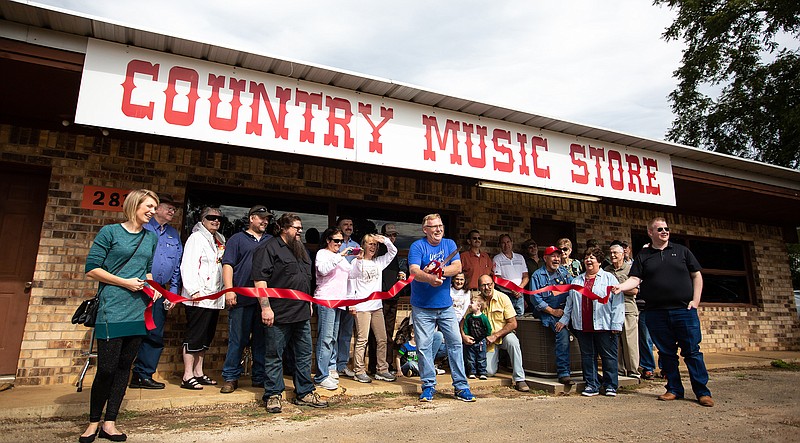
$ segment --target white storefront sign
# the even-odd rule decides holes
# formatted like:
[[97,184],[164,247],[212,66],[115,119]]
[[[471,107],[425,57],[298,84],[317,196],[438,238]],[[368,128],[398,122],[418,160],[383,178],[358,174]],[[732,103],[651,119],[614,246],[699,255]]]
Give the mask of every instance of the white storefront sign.
[[662,154],[421,105],[175,55],[89,39],[77,108],[76,123],[261,149],[474,178],[478,180],[675,206],[675,198],[670,158]]

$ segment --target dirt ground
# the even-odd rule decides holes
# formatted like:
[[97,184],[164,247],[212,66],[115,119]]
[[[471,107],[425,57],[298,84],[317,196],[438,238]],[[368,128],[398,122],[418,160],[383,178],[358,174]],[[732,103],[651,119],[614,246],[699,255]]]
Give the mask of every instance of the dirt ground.
[[[623,388],[617,398],[602,397],[585,398],[579,395],[555,396],[537,392],[523,395],[507,387],[475,392],[479,398],[474,404],[454,400],[444,385],[432,404],[418,403],[416,396],[390,394],[362,397],[334,396],[328,409],[318,410],[285,404],[282,414],[267,414],[262,405],[256,403],[141,413],[122,411],[118,421],[119,427],[130,435],[130,442],[241,442],[278,440],[295,442],[316,441],[337,442],[406,441],[410,440],[463,442],[538,441],[580,442],[683,441],[717,442],[740,441],[777,442],[800,441],[800,371],[766,368],[712,371],[710,386],[717,404],[712,409],[699,406],[693,398],[671,402],[656,401],[655,397],[663,392],[663,381],[645,382],[632,388]],[[0,441],[76,441],[86,421],[50,419],[43,422],[15,421],[0,423]]]

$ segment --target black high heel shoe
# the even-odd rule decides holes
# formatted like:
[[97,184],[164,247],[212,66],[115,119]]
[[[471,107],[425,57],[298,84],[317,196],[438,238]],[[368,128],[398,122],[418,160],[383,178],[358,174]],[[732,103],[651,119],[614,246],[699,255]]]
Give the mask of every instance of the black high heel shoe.
[[118,442],[122,442],[127,440],[127,436],[125,433],[117,434],[109,434],[100,427],[99,434],[99,438],[102,438],[107,439],[111,441]]
[[82,434],[79,438],[79,443],[90,443],[94,442],[100,429],[100,426],[98,426],[94,433],[88,436],[83,436]]

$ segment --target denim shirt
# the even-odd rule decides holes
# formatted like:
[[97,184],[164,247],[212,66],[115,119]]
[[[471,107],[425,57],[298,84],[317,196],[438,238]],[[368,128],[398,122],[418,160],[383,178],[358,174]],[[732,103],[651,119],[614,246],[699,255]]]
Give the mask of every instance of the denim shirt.
[[[552,326],[556,323],[558,319],[544,311],[548,306],[554,309],[564,309],[568,295],[567,291],[558,295],[553,295],[552,291],[547,291],[531,296],[530,304],[535,307],[535,315],[539,316],[544,326]],[[531,277],[530,286],[530,290],[537,290],[547,286],[569,284],[574,280],[565,267],[560,266],[551,274],[545,266],[543,266],[534,271]]]
[[167,224],[162,227],[154,217],[142,227],[156,234],[158,239],[151,272],[154,281],[164,286],[169,282],[169,291],[176,293],[180,293],[181,278],[180,267],[183,251],[183,247],[181,243],[180,236],[175,228]]
[[[615,294],[611,293],[609,300],[605,305],[595,300],[593,302],[593,326],[595,331],[622,331],[625,313],[622,293]],[[559,322],[565,325],[571,324],[574,329],[581,330],[582,326],[582,310],[581,301],[582,295],[572,289],[569,293],[563,315]],[[600,270],[596,276],[592,290],[594,294],[605,297],[608,286],[619,285],[618,281],[613,274]],[[585,272],[574,279],[572,283],[578,285],[583,285],[585,281]]]

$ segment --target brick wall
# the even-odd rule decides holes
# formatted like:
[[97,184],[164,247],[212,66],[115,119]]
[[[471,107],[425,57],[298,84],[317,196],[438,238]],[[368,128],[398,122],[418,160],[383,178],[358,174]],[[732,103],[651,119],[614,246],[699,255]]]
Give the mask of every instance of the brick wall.
[[[631,238],[631,229],[640,230],[649,219],[663,212],[471,187],[432,178],[420,179],[270,159],[274,154],[240,150],[245,154],[229,153],[34,129],[4,124],[0,126],[0,161],[49,167],[52,172],[28,315],[17,374],[17,384],[75,383],[85,360],[80,353],[88,347],[90,330],[70,323],[71,314],[82,299],[93,296],[97,285],[83,276],[84,261],[93,237],[102,225],[121,221],[122,214],[80,209],[84,185],[124,188],[148,188],[183,198],[188,183],[298,193],[331,200],[342,199],[405,206],[425,207],[457,213],[458,232],[447,235],[461,240],[470,229],[478,228],[489,241],[487,247],[496,252],[498,234],[508,232],[518,242],[530,237],[531,217],[576,222],[577,245],[592,237],[605,245],[617,238]],[[704,333],[704,351],[747,350],[794,350],[800,348],[800,334],[794,307],[786,248],[779,228],[698,217],[665,214],[675,233],[751,242],[756,291],[754,306],[710,306],[701,308],[701,320]],[[182,370],[180,350],[184,319],[181,307],[170,312],[165,334],[166,348],[158,370],[162,378],[176,377]],[[206,366],[212,373],[220,371],[224,360],[227,318],[222,313],[215,342],[206,356]],[[182,214],[177,215],[175,225],[180,227]]]

